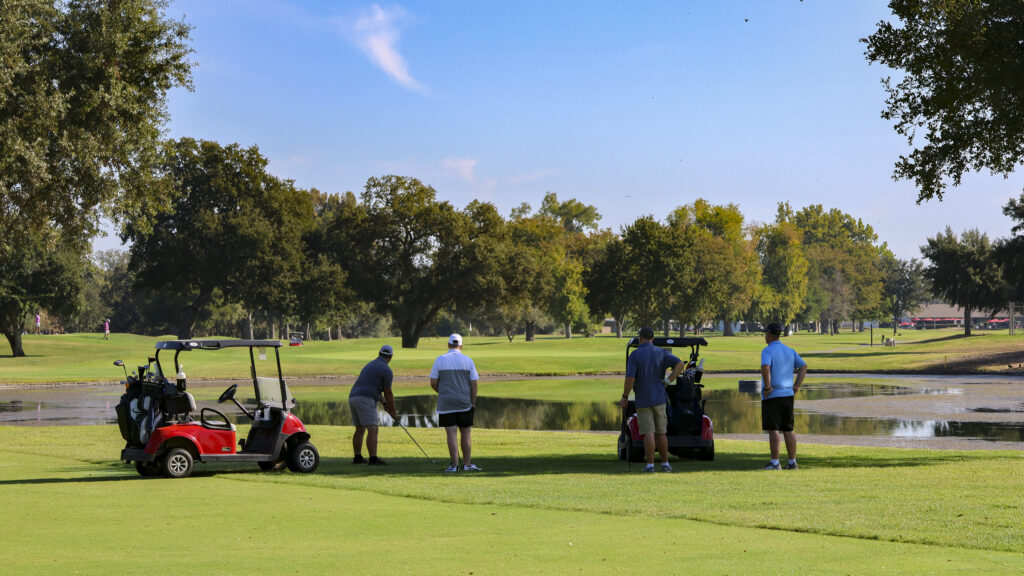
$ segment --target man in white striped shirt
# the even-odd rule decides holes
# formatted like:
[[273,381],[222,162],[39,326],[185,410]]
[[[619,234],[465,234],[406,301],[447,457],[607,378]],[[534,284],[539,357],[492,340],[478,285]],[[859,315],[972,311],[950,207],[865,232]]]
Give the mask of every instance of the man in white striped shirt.
[[459,472],[459,438],[460,434],[463,459],[463,470],[469,472],[482,470],[471,462],[471,429],[473,425],[475,404],[477,395],[478,375],[473,361],[461,352],[462,338],[459,334],[454,333],[449,336],[448,352],[438,357],[433,365],[430,375],[430,386],[438,395],[438,405],[439,425],[445,428],[450,458],[450,465],[445,472]]

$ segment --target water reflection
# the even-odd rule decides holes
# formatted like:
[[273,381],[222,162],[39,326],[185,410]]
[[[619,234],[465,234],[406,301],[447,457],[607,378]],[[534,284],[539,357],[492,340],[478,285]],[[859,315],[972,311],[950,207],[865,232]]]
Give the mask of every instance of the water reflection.
[[[573,403],[485,397],[478,397],[475,425],[482,428],[535,430],[614,431],[620,428],[620,411],[616,403]],[[826,435],[916,437],[971,437],[989,440],[1024,441],[1024,425],[976,422],[862,418],[811,412],[802,412],[798,410],[795,416],[796,429],[802,433]],[[711,415],[718,433],[761,433],[760,401],[758,396],[730,390],[705,392],[707,414]],[[437,427],[436,396],[397,397],[396,404],[402,424],[407,427]],[[305,402],[294,411],[307,424],[351,425],[347,402]],[[873,395],[864,391],[838,387],[801,391],[801,398],[816,399]],[[905,387],[874,387],[874,394],[907,394]],[[382,425],[391,425],[391,418],[381,410],[379,414]],[[933,393],[948,393],[937,388]]]
[[[798,401],[795,418],[797,432],[823,435],[884,436],[913,438],[962,437],[1019,442],[1024,442],[1024,424],[847,417],[824,413],[802,412]],[[618,431],[620,415],[617,404],[610,402],[552,402],[533,400],[479,397],[475,425],[484,428],[538,430]],[[51,425],[111,424],[116,422],[113,406],[119,398],[119,390],[108,388],[37,391],[5,391],[0,402],[0,425],[42,426]],[[731,390],[705,391],[707,413],[711,416],[719,433],[760,433],[760,401],[758,396]],[[801,399],[816,400],[862,396],[920,394],[966,394],[963,388],[925,388],[885,385],[822,383],[804,387],[799,395]],[[347,401],[333,402],[300,401],[294,412],[308,425],[352,425]],[[402,424],[408,427],[437,427],[436,395],[396,398]],[[975,412],[1019,412],[1015,409],[995,409],[980,407]],[[248,421],[240,413],[229,411],[227,415],[238,422]],[[382,424],[392,424],[388,416],[381,412]]]

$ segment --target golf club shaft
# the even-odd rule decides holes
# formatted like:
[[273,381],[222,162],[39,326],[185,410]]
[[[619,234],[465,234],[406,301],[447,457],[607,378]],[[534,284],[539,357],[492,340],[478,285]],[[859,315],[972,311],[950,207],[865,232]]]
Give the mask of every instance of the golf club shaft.
[[438,463],[430,458],[425,451],[415,439],[403,424],[399,420],[395,420],[406,433],[414,443],[421,451],[426,458],[432,463]]

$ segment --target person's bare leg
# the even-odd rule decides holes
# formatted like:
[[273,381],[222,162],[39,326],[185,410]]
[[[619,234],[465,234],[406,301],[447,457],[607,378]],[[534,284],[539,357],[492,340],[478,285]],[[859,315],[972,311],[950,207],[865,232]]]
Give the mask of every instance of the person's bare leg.
[[644,440],[645,456],[648,464],[653,465],[655,448],[656,443],[654,434],[644,434]]
[[458,426],[445,426],[447,444],[450,457],[450,466],[458,466],[458,452],[459,448],[457,435],[458,435]]
[[668,451],[667,434],[655,434],[655,440],[657,447],[658,452],[660,453],[661,459],[661,463],[667,463],[669,455]]
[[794,431],[788,431],[783,433],[784,439],[787,451],[788,457],[791,460],[795,460],[797,451],[797,439]]
[[354,434],[352,438],[353,456],[357,457],[361,456],[361,452],[363,443],[363,437],[366,427],[356,425]]
[[366,440],[369,456],[372,458],[377,456],[378,427],[379,426],[367,426],[367,436]]
[[780,443],[779,432],[776,430],[768,430],[769,439],[771,459],[774,461],[778,461],[780,452]]
[[471,456],[472,449],[471,444],[471,427],[466,427],[464,428],[460,428],[462,453],[463,457],[463,466],[468,466],[472,463]]

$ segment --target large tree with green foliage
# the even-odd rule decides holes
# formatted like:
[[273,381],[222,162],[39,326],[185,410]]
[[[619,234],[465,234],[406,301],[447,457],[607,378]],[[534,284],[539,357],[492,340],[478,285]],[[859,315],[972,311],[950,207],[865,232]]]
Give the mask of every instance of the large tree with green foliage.
[[25,357],[22,340],[27,318],[43,308],[57,315],[73,314],[78,308],[84,273],[85,257],[82,246],[61,236],[50,228],[20,229],[13,237],[6,239],[9,249],[0,253],[0,330],[7,339],[14,357]]
[[377,312],[390,315],[400,330],[403,348],[416,348],[421,335],[432,326],[440,313],[456,306],[473,309],[500,285],[501,280],[494,254],[494,245],[485,238],[489,232],[499,226],[501,218],[492,204],[473,202],[462,211],[436,198],[436,190],[414,178],[389,175],[368,180],[357,206],[349,206],[330,226],[336,241],[331,254],[349,273],[350,285],[360,299],[372,303]]
[[879,258],[886,249],[876,246],[877,235],[871,226],[835,208],[825,210],[821,204],[807,206],[793,214],[784,202],[782,210],[801,232],[801,245],[809,267],[808,297],[804,301],[801,314],[806,320],[821,318],[834,334],[840,322],[847,319],[858,320],[872,319],[881,315],[881,297],[883,281]]
[[1012,199],[1003,207],[1003,213],[1015,221],[1011,236],[995,241],[994,252],[996,260],[1000,266],[1007,290],[1006,296],[1008,300],[1018,304],[1024,303],[1024,194],[1018,199]]
[[[166,93],[175,86],[191,87],[188,39],[189,25],[165,17],[163,0],[7,1],[0,3],[0,241],[0,259],[10,265],[26,262],[25,246],[48,244],[86,246],[103,212],[116,219],[127,214],[138,215],[147,198],[152,198],[151,166],[156,157],[161,127],[166,119]],[[38,294],[26,293],[27,284],[15,289],[0,288],[0,298],[8,302],[50,302],[57,314],[66,307],[53,300],[46,285],[30,284],[44,291]],[[6,270],[5,278],[30,278],[42,264],[37,259],[27,268]],[[68,267],[67,256],[73,252],[85,258],[82,250],[63,251],[61,268]],[[66,293],[63,300],[77,301],[78,293]]]
[[638,326],[648,325],[654,326],[675,315],[677,320],[686,314],[679,314],[678,304],[684,303],[682,290],[688,285],[692,272],[693,244],[681,231],[681,227],[662,224],[650,216],[643,216],[622,229],[622,236],[626,249],[625,260],[626,284],[631,303],[630,313],[635,319]]
[[899,81],[883,80],[889,95],[881,117],[895,122],[895,130],[916,147],[908,156],[901,156],[896,164],[894,178],[913,180],[919,189],[918,201],[942,197],[948,177],[958,187],[964,172],[988,170],[1006,176],[1024,161],[1024,26],[1024,4],[1019,0],[892,0],[889,5],[897,22],[879,22],[877,31],[861,41],[867,43],[866,58],[899,71]]
[[[759,298],[762,303],[762,322],[775,318],[785,326],[788,334],[789,325],[801,309],[807,292],[808,280],[807,276],[808,262],[801,247],[801,232],[789,219],[785,212],[788,207],[780,205],[778,217],[774,223],[765,225],[756,230],[757,246],[763,272],[764,293]],[[766,307],[770,302],[771,308]]]
[[931,286],[932,292],[951,305],[963,308],[965,336],[971,336],[971,315],[975,310],[993,312],[1005,305],[1005,290],[1000,268],[994,256],[993,248],[987,236],[976,229],[966,230],[958,238],[948,226],[944,232],[927,239],[927,244],[921,247],[922,254],[930,263],[923,273]]
[[94,232],[101,210],[113,216],[137,215],[144,199],[151,195],[149,167],[156,158],[162,124],[167,120],[166,93],[175,86],[190,87],[189,26],[164,16],[164,0],[16,1],[3,1],[0,20],[0,119],[0,208],[0,245],[20,229],[19,221],[29,226],[59,228],[62,233],[81,238]]
[[924,265],[916,259],[906,260],[898,259],[890,253],[882,256],[881,263],[884,278],[883,295],[883,304],[890,320],[891,318],[894,335],[898,329],[901,317],[905,314],[912,314],[928,301],[929,292],[924,273]]
[[761,280],[761,270],[753,244],[746,232],[743,215],[736,204],[716,205],[699,198],[691,207],[696,235],[696,255],[694,263],[694,284],[703,303],[698,309],[697,324],[716,318],[721,318],[724,325],[724,335],[733,335],[732,321],[740,317],[750,307],[755,288]]
[[599,246],[592,263],[585,269],[584,282],[587,289],[586,298],[589,308],[593,311],[611,315],[615,322],[616,337],[621,338],[626,319],[630,313],[633,302],[633,283],[630,275],[628,255],[628,249],[624,241],[617,235],[612,235]]
[[292,310],[296,305],[295,283],[302,266],[303,235],[313,227],[313,208],[309,194],[266,172],[267,161],[256,147],[242,148],[236,144],[222,146],[215,142],[184,138],[166,143],[161,168],[172,207],[145,224],[133,219],[125,225],[124,239],[132,241],[131,260],[137,286],[163,292],[184,300],[178,311],[177,325],[179,338],[190,338],[198,317],[213,300],[218,289],[228,301],[242,304],[248,309]]

